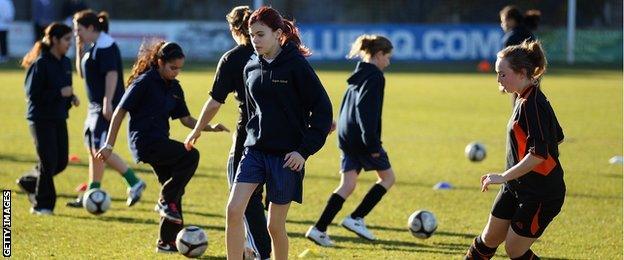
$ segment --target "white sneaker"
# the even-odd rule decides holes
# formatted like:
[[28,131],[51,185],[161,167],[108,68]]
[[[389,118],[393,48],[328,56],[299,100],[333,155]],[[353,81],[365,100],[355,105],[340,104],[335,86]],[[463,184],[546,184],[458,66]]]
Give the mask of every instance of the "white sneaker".
[[133,205],[140,200],[142,193],[145,189],[146,188],[146,184],[143,180],[139,180],[137,183],[127,190],[128,196],[126,203],[128,207],[134,206]]
[[313,226],[308,229],[308,230],[305,235],[305,237],[319,245],[325,247],[332,247],[336,245],[334,243],[326,233],[327,232],[322,232],[319,230],[314,226]]
[[49,209],[40,209],[30,208],[30,213],[36,215],[42,216],[46,216],[53,215],[53,211]]
[[367,228],[362,218],[358,218],[354,219],[350,216],[348,216],[342,221],[341,225],[347,229],[355,233],[359,236],[366,239],[373,241],[377,239],[376,238]]

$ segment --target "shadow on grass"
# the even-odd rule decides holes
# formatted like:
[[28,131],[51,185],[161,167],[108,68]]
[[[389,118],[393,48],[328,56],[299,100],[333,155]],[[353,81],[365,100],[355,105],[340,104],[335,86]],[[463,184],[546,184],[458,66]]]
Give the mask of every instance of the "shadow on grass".
[[[225,172],[225,168],[221,167],[203,167],[199,166],[193,178],[208,178],[217,179],[226,176]],[[12,162],[30,164],[34,165],[39,162],[36,157],[24,155],[0,154],[0,161],[8,161]],[[133,170],[138,173],[150,174],[154,173],[151,168],[148,164],[138,164],[140,165],[133,166]],[[69,162],[68,167],[74,166],[84,168],[89,168],[89,163],[80,161],[82,162]],[[209,174],[204,173],[206,172],[224,172],[223,176],[219,175]]]
[[[399,179],[394,183],[397,185],[401,185],[418,187],[431,189],[435,183],[431,183],[415,182],[407,181]],[[331,180],[335,180],[337,186],[339,182],[339,178],[332,176],[310,175],[306,175],[305,178],[308,179],[316,179]],[[476,186],[455,186],[449,191],[456,190],[474,190],[478,191],[480,187]],[[375,183],[377,181],[372,179],[370,180],[361,179],[357,181],[363,185]]]
[[[117,222],[131,224],[145,224],[158,226],[159,224],[156,217],[154,218],[139,218],[119,216],[113,216],[101,215],[97,216],[93,215],[80,215],[58,214],[54,216],[74,219],[93,220],[105,222]],[[205,230],[210,230],[222,232],[225,232],[225,227],[222,226],[204,225],[192,223],[192,225],[199,227]]]

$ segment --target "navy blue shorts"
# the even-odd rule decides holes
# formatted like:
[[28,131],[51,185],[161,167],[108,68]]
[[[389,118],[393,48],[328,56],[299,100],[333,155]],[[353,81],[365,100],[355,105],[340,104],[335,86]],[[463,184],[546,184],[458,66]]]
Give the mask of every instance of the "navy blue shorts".
[[373,170],[380,171],[386,170],[391,168],[390,162],[387,154],[385,150],[381,149],[380,155],[378,158],[374,158],[369,154],[350,154],[343,152],[341,158],[341,171],[342,173],[354,170],[359,174],[362,169],[369,171]]
[[94,113],[88,112],[87,118],[85,122],[84,138],[85,145],[89,148],[98,150],[104,146],[108,132],[109,125],[109,121],[105,119],[101,113]]
[[283,168],[284,162],[284,156],[273,155],[266,153],[248,147],[244,150],[242,158],[238,166],[235,182],[240,183],[257,183],[261,185],[266,183],[267,201],[277,204],[287,204],[294,201],[302,204],[302,198],[304,171],[298,172],[293,171],[289,168]]

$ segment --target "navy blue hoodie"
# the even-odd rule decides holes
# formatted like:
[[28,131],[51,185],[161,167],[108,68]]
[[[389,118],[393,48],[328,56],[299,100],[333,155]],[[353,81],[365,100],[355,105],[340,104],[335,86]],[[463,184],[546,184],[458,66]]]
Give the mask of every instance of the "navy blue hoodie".
[[319,79],[305,58],[294,44],[289,42],[282,46],[282,52],[270,63],[257,55],[253,55],[244,70],[244,77],[248,100],[247,107],[250,117],[246,127],[248,135],[244,145],[268,153],[282,155],[296,150],[306,159],[311,155],[317,152],[324,144],[332,123],[332,107],[328,96]]
[[24,87],[28,104],[27,105],[27,119],[32,121],[41,120],[55,120],[60,119],[64,120],[68,118],[68,110],[71,106],[71,101],[73,97],[61,97],[61,88],[72,85],[72,71],[71,62],[68,58],[64,56],[59,59],[44,49],[27,71]]
[[522,26],[516,26],[516,27],[512,29],[504,35],[502,39],[503,43],[503,48],[510,46],[515,45],[521,44],[524,40],[535,40],[535,36],[526,27]]
[[385,79],[381,70],[373,64],[359,61],[353,73],[347,80],[348,86],[342,102],[338,124],[338,132],[339,146],[345,153],[360,154],[366,154],[379,153],[381,150],[381,136],[382,122],[381,118],[384,94]]

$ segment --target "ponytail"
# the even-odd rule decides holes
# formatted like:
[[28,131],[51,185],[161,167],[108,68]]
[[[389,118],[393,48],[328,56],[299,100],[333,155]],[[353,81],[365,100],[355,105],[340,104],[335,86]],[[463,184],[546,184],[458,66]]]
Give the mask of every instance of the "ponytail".
[[184,58],[185,56],[181,47],[177,43],[162,41],[145,41],[141,44],[137,58],[137,59],[132,67],[131,74],[127,82],[128,87],[134,80],[147,71],[153,66],[158,66],[158,60],[160,59],[167,62],[177,59]]
[[102,11],[97,15],[100,31],[107,33],[108,33],[109,29],[109,15],[106,11]]
[[64,36],[72,32],[72,30],[69,26],[57,22],[53,22],[53,23],[46,27],[44,31],[44,37],[36,42],[31,49],[23,58],[20,64],[22,68],[28,69],[35,61],[39,55],[43,52],[48,52],[53,45],[53,38],[59,40]]
[[295,26],[294,21],[290,21],[286,19],[283,19],[283,23],[284,25],[282,29],[284,33],[284,36],[280,43],[282,45],[288,42],[292,42],[298,49],[301,54],[306,57],[311,56],[311,52],[302,42],[299,29]]
[[249,6],[237,6],[232,9],[226,16],[226,20],[227,20],[230,27],[230,30],[240,37],[241,37],[241,42],[245,42],[245,45],[251,43],[249,32],[249,18],[251,15],[251,11]]
[[541,19],[541,13],[539,10],[531,9],[532,10],[527,10],[524,15],[524,23],[525,27],[531,31],[535,31],[538,27],[539,23]]
[[542,47],[540,41],[525,41],[520,45],[527,50],[528,57],[531,61],[532,65],[534,66],[534,70],[532,72],[532,78],[537,79],[541,78],[545,72],[547,64],[547,61]]
[[512,70],[517,73],[522,72],[523,68],[526,72],[527,78],[539,81],[546,71],[547,63],[546,57],[542,46],[539,41],[532,41],[526,40],[518,45],[514,45],[507,47],[499,52],[496,56],[500,59],[507,59]]
[[348,58],[360,57],[361,58],[367,57],[371,57],[381,50],[385,54],[389,53],[393,50],[393,46],[389,39],[385,37],[378,35],[369,35],[365,34],[360,36],[355,40],[347,57]]

